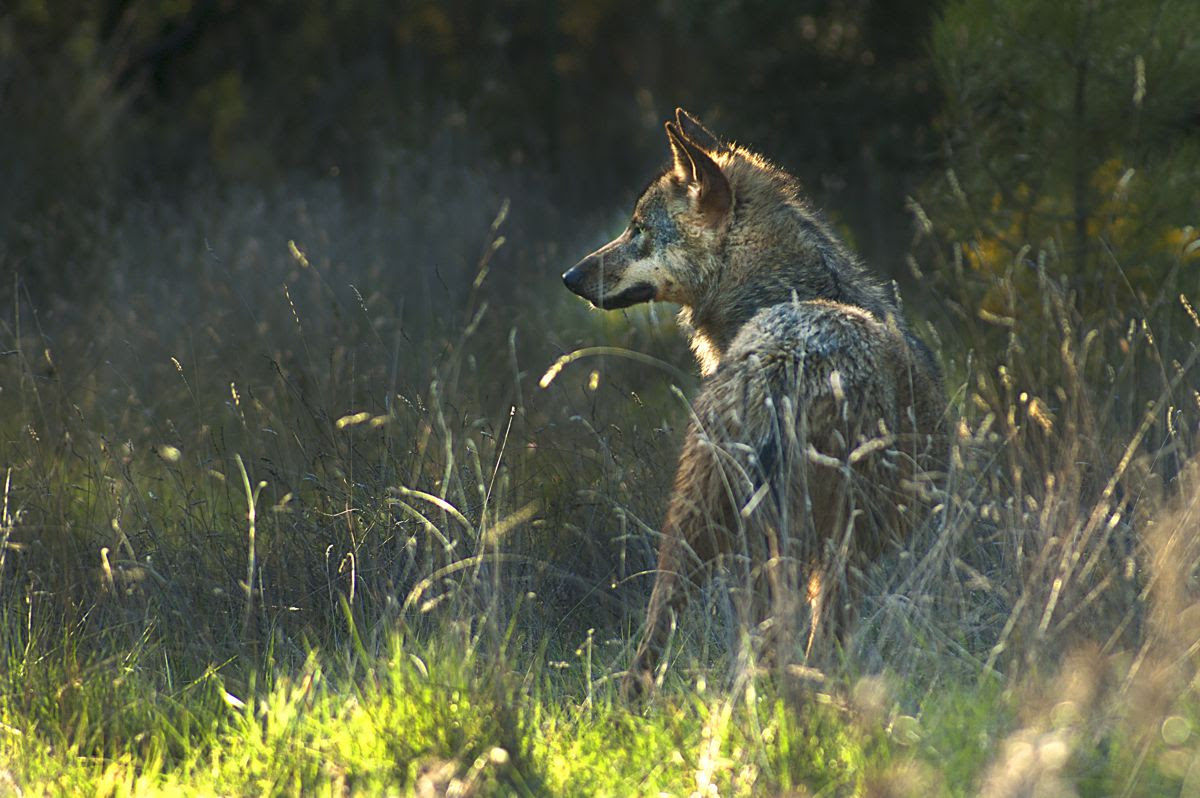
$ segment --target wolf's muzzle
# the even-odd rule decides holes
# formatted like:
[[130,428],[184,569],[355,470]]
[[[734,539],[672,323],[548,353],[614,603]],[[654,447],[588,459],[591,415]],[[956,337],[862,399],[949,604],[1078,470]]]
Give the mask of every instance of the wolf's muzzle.
[[615,294],[605,293],[602,285],[597,285],[595,280],[589,278],[595,265],[586,259],[563,274],[562,278],[565,285],[570,291],[592,303],[596,307],[607,310],[619,309],[655,299],[656,291],[655,287],[648,283],[638,283]]

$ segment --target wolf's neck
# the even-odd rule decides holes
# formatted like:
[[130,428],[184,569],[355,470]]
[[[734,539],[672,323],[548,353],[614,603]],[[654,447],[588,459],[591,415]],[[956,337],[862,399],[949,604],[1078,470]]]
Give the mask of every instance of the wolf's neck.
[[691,345],[704,375],[715,370],[732,342],[744,325],[763,309],[791,301],[808,301],[821,299],[859,307],[881,319],[896,313],[894,300],[884,286],[857,263],[845,248],[834,242],[823,242],[817,247],[810,238],[803,247],[782,247],[777,251],[761,251],[753,254],[753,263],[726,262],[717,272],[724,278],[714,281],[706,295],[692,307],[685,307],[680,314],[680,322],[691,335]]
[[[679,323],[690,336],[690,345],[697,360],[702,374],[706,376],[716,370],[733,340],[741,329],[760,309],[791,300],[793,295],[791,291],[777,294],[758,291],[756,295],[739,297],[733,294],[726,296],[722,302],[682,308],[679,315]],[[802,300],[814,297],[798,297]]]
[[682,308],[679,315],[680,324],[690,336],[690,345],[697,360],[702,374],[706,376],[716,370],[732,342],[744,325],[752,319],[763,308],[790,301],[795,295],[802,301],[814,297],[797,295],[792,291],[776,291],[765,286],[737,287],[722,296],[719,302],[710,302]]
[[689,337],[690,346],[697,361],[702,376],[707,376],[713,373],[719,365],[728,344],[721,345],[709,334],[695,324],[693,310],[685,306],[679,311],[678,322]]

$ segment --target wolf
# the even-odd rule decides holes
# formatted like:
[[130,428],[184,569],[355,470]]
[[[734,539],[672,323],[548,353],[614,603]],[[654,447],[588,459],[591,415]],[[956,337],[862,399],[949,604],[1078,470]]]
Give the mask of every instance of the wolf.
[[[617,238],[584,258],[562,276],[567,288],[599,308],[611,310],[651,301],[677,303],[702,375],[661,533],[656,574],[642,637],[622,687],[627,696],[651,691],[663,651],[689,596],[719,568],[741,572],[752,599],[752,618],[777,652],[803,641],[805,657],[813,657],[818,641],[840,640],[851,619],[864,565],[904,538],[921,498],[922,475],[936,467],[945,405],[940,371],[932,352],[906,325],[895,290],[871,275],[806,199],[796,179],[746,148],[722,141],[693,116],[681,109],[664,125],[671,159],[636,200],[629,225]],[[806,642],[793,633],[808,604]]]

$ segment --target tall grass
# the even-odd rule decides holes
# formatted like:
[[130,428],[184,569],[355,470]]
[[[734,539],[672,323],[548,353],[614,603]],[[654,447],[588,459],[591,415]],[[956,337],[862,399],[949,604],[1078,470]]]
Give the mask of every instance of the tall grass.
[[[1093,333],[1054,279],[1054,253],[1040,261],[1035,325],[936,313],[956,296],[910,296],[907,310],[940,353],[951,389],[951,461],[934,511],[909,542],[870,567],[857,630],[830,669],[761,672],[740,652],[745,636],[718,583],[679,622],[661,692],[644,708],[622,706],[614,685],[630,657],[652,578],[653,551],[693,380],[675,369],[600,353],[572,358],[544,388],[538,380],[566,352],[606,346],[685,368],[687,347],[660,306],[609,315],[587,312],[556,284],[562,265],[589,247],[528,183],[399,159],[368,208],[348,202],[332,183],[296,183],[273,193],[199,190],[183,202],[132,201],[99,222],[85,246],[103,287],[68,301],[34,300],[17,287],[0,332],[0,463],[5,481],[0,529],[0,641],[0,785],[20,792],[346,794],[400,792],[431,794],[1188,794],[1200,784],[1195,668],[1200,643],[1195,456],[1198,336],[1182,301],[1132,325],[1119,318]],[[954,262],[925,264],[953,276]]]

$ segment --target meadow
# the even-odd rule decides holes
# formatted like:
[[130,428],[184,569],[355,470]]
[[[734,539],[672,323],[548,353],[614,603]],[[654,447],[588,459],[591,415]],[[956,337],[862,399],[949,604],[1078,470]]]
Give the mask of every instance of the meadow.
[[[761,667],[736,608],[737,585],[713,583],[680,623],[658,691],[644,706],[622,703],[616,686],[635,645],[653,575],[654,546],[696,374],[685,343],[664,305],[608,314],[590,310],[560,286],[559,272],[624,222],[612,208],[569,220],[528,180],[400,154],[381,175],[370,203],[347,199],[335,179],[285,182],[273,190],[198,187],[181,199],[141,198],[74,214],[69,248],[52,229],[30,231],[29,267],[78,274],[73,296],[36,304],[11,275],[0,340],[0,793],[24,795],[429,795],[1200,796],[1200,472],[1194,459],[1200,409],[1200,319],[1170,279],[1133,316],[1105,306],[1085,315],[1058,274],[1062,255],[1050,245],[983,269],[980,243],[942,246],[917,202],[905,311],[942,360],[950,402],[951,466],[929,517],[909,542],[872,566],[857,629],[831,668]],[[1195,247],[1186,234],[1171,253],[1173,274],[1196,273]],[[976,310],[963,299],[982,282],[991,298]]]

